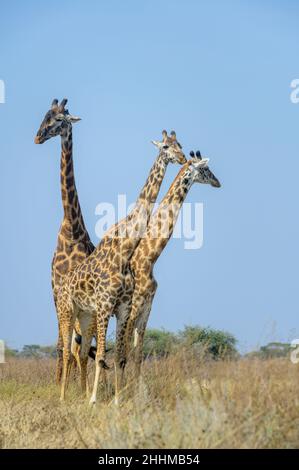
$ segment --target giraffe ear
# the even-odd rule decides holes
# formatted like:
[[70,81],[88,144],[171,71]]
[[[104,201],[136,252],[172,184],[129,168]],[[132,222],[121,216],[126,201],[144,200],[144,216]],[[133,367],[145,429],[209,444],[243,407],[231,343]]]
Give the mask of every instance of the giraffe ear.
[[203,158],[197,161],[194,161],[193,164],[196,168],[203,167],[204,167],[208,166],[209,158]]
[[69,122],[73,123],[77,122],[81,120],[81,118],[77,116],[72,116],[74,115],[67,114],[66,116],[66,120]]
[[159,142],[159,141],[152,140],[151,143],[156,146],[156,147],[161,148],[161,147],[163,144],[163,142]]

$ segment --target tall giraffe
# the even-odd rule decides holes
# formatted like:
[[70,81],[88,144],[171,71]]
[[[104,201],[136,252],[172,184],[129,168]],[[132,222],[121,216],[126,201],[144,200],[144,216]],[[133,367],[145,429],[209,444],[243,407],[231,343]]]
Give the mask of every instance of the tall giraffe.
[[[154,265],[164,249],[171,236],[182,205],[193,183],[199,183],[208,184],[218,188],[221,186],[218,180],[211,171],[208,166],[208,159],[202,159],[199,150],[194,157],[194,152],[189,152],[192,158],[183,166],[157,209],[151,218],[144,236],[135,250],[130,262],[130,266],[134,279],[134,287],[131,311],[127,325],[125,339],[126,346],[125,350],[127,356],[130,348],[134,329],[135,327],[134,342],[134,355],[136,371],[136,375],[139,376],[141,366],[144,334],[153,301],[157,288],[157,282],[154,277],[153,271]],[[121,348],[117,344],[115,348]]]
[[[131,297],[126,297],[126,292],[131,291],[134,281],[129,268],[129,261],[145,230],[169,162],[184,164],[186,159],[173,131],[169,137],[164,130],[162,142],[153,142],[159,149],[159,153],[136,203],[135,207],[127,217],[113,226],[103,238],[93,253],[67,276],[63,284],[57,300],[58,315],[63,339],[63,372],[61,394],[61,399],[64,399],[70,369],[71,339],[71,334],[76,317],[79,322],[82,335],[82,342],[80,348],[81,384],[82,390],[86,391],[86,373],[88,353],[92,337],[96,328],[97,349],[96,356],[96,371],[93,391],[90,402],[95,403],[100,372],[107,367],[105,360],[105,349],[107,328],[110,317],[115,313],[117,320],[117,337],[124,334],[124,323],[121,319],[129,314]],[[124,365],[120,362],[116,364],[119,373]]]
[[[52,101],[51,109],[46,114],[42,122],[35,138],[35,144],[41,144],[53,137],[61,135],[61,191],[63,207],[63,220],[58,235],[57,245],[52,262],[52,287],[55,307],[57,303],[57,295],[65,275],[72,270],[88,256],[94,251],[94,246],[91,241],[85,226],[79,202],[78,194],[75,183],[73,160],[72,123],[78,122],[80,118],[71,115],[65,107],[68,99],[63,99],[59,105],[57,98]],[[57,346],[57,355],[56,378],[57,382],[60,382],[62,370],[62,351],[63,347],[61,334],[59,330]]]

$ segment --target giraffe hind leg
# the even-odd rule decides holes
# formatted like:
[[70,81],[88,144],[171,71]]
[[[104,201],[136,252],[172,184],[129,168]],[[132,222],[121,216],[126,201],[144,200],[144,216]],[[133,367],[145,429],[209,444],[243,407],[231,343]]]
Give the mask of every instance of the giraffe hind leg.
[[108,367],[106,363],[106,340],[108,324],[109,319],[113,312],[114,306],[111,305],[109,309],[104,310],[99,308],[97,314],[96,324],[97,336],[97,350],[95,364],[96,367],[94,383],[92,394],[90,400],[90,404],[96,404],[97,391],[99,382],[100,374],[102,373],[105,386],[107,382],[106,371]]
[[62,336],[59,328],[59,331],[56,349],[57,358],[56,361],[56,382],[58,386],[61,382],[63,366],[63,341]]
[[130,315],[132,300],[132,295],[124,295],[123,297],[117,306],[115,314],[117,319],[116,334],[115,359],[115,401],[117,404],[119,400],[118,398],[121,391],[124,385],[125,379],[125,367],[127,362],[126,349],[125,339],[126,335],[126,331],[128,320]]
[[80,342],[79,364],[81,375],[81,389],[83,394],[89,395],[89,388],[87,372],[88,356],[93,335],[95,331],[95,317],[93,313],[89,312],[79,311],[78,315],[78,319],[80,326],[81,333]]
[[144,337],[147,324],[151,309],[153,298],[151,298],[146,304],[136,321],[134,333],[133,357],[135,372],[135,377],[137,378],[140,376],[143,357],[143,349]]

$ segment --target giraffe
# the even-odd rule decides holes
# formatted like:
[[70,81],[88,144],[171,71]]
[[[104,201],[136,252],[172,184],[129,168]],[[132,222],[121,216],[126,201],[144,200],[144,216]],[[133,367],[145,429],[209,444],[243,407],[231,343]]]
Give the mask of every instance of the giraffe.
[[[134,253],[130,262],[130,266],[134,279],[134,287],[131,310],[126,330],[125,341],[126,345],[125,350],[127,356],[129,352],[134,328],[134,353],[135,371],[137,378],[140,373],[144,335],[153,300],[157,289],[158,284],[154,277],[153,270],[155,264],[169,240],[172,234],[181,207],[193,183],[201,183],[208,184],[218,188],[222,185],[207,166],[209,159],[202,157],[198,150],[195,157],[194,151],[190,152],[191,159],[183,166],[157,209],[152,216],[148,225],[145,233]],[[116,348],[120,347],[116,344]]]
[[[82,334],[79,356],[81,373],[81,389],[87,394],[86,379],[87,360],[91,341],[95,331],[97,343],[96,356],[96,370],[93,391],[89,402],[95,404],[100,373],[103,370],[104,378],[107,365],[105,359],[105,349],[107,328],[110,317],[115,314],[117,321],[117,337],[123,336],[125,323],[122,317],[127,317],[130,311],[131,296],[126,294],[132,291],[134,281],[128,263],[145,230],[169,162],[173,163],[184,164],[186,159],[181,146],[178,142],[174,131],[168,136],[166,131],[162,131],[163,138],[162,142],[152,141],[160,150],[137,200],[135,207],[127,217],[116,224],[108,231],[90,256],[65,277],[65,281],[62,285],[57,300],[58,316],[63,339],[63,371],[61,391],[61,400],[64,400],[70,370],[71,340],[71,334],[76,317],[79,323]],[[121,374],[123,365],[120,360],[116,365],[117,374]]]
[[[73,269],[95,250],[85,226],[79,202],[74,175],[72,144],[72,124],[78,122],[81,118],[71,115],[65,107],[68,99],[63,99],[59,105],[57,98],[52,101],[51,109],[46,114],[42,122],[35,138],[35,144],[41,144],[53,137],[61,135],[61,191],[63,207],[63,220],[58,235],[57,245],[52,262],[52,287],[55,307],[57,303],[57,297],[60,286],[66,274]],[[62,338],[59,330],[57,346],[56,382],[60,382],[62,370]]]

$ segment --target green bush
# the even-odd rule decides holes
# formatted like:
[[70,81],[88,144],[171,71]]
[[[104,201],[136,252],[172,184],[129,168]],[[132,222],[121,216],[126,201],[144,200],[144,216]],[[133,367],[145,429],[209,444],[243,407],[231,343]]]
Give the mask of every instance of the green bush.
[[18,350],[9,348],[8,346],[5,346],[5,357],[17,357],[18,353]]
[[204,328],[197,326],[185,326],[184,330],[180,331],[178,335],[181,343],[187,347],[195,348],[200,352],[206,353],[216,360],[216,358],[233,357],[238,355],[236,348],[237,339],[233,335],[227,332],[219,330],[215,330],[208,327]]
[[178,340],[175,334],[170,332],[163,329],[147,329],[145,333],[144,342],[144,355],[145,357],[153,355],[156,355],[160,357],[169,354],[174,348],[178,342]]

